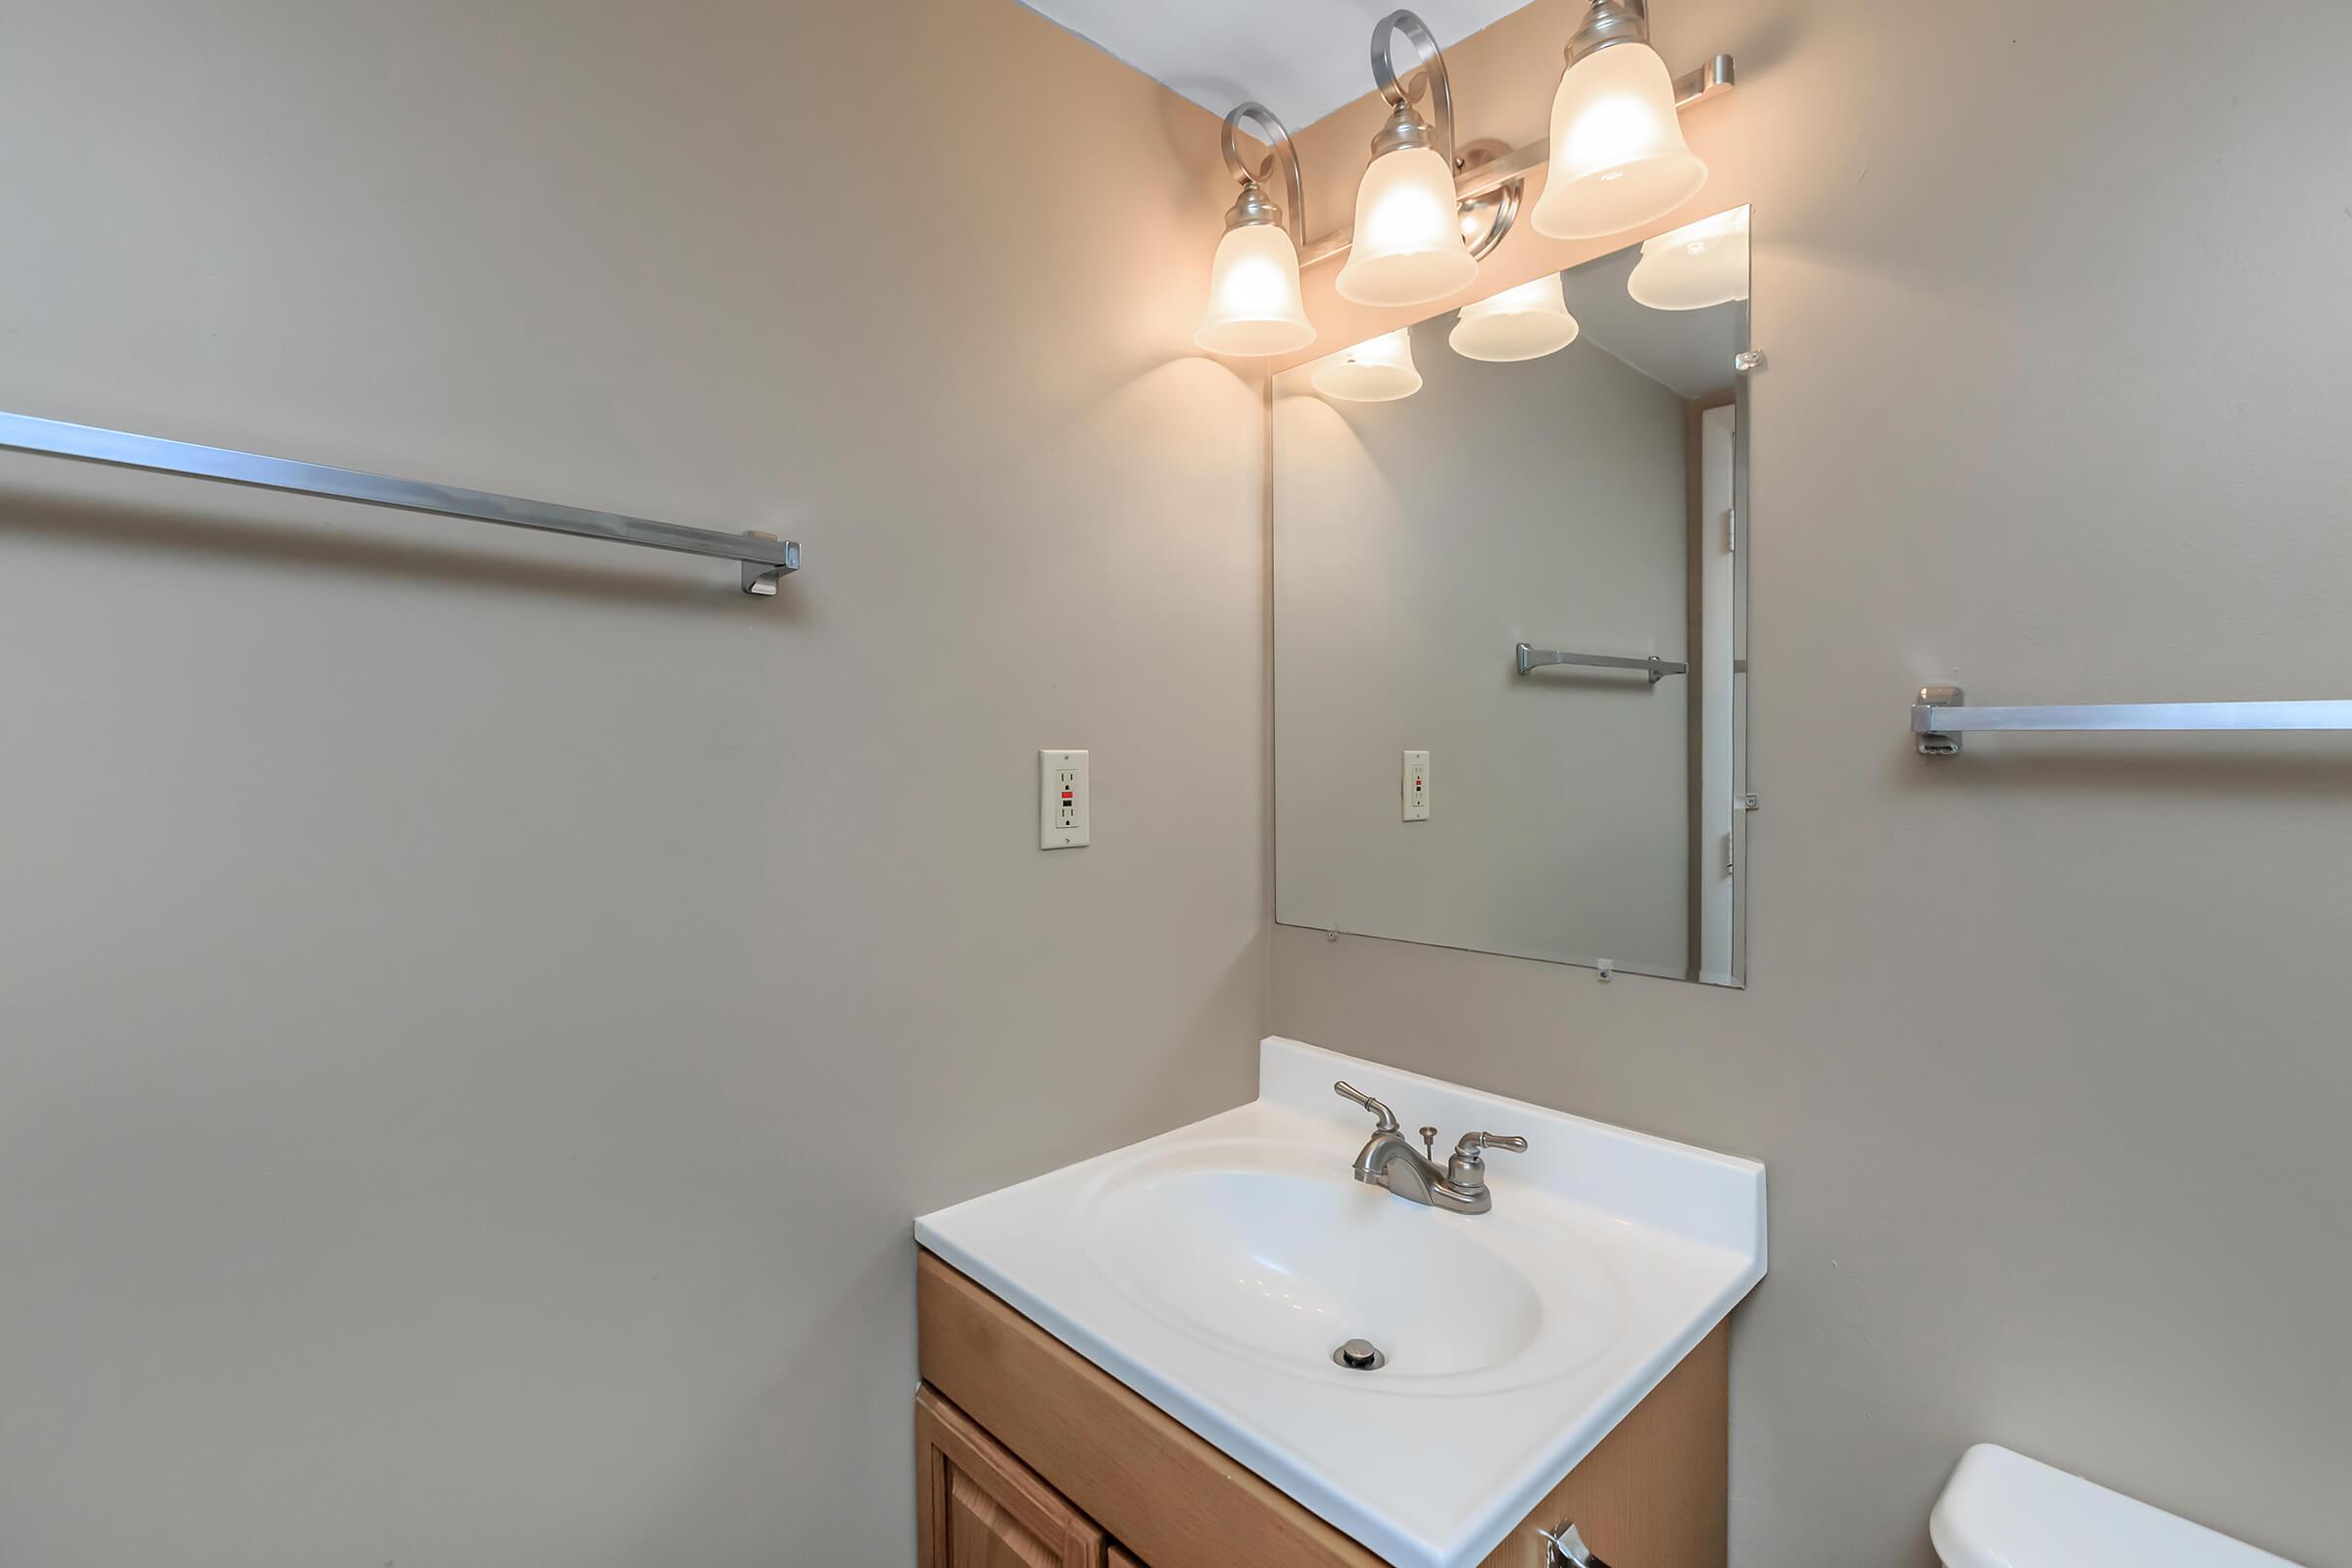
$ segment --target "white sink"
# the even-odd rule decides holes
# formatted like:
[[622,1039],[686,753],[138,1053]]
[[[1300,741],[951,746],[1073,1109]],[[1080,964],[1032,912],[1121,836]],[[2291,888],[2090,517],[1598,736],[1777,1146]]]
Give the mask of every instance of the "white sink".
[[1360,1336],[1385,1354],[1381,1386],[1398,1393],[1454,1393],[1519,1384],[1555,1374],[1597,1353],[1624,1324],[1624,1298],[1603,1258],[1571,1237],[1502,1215],[1457,1216],[1413,1204],[1352,1180],[1349,1162],[1291,1142],[1235,1140],[1181,1145],[1112,1169],[1086,1201],[1079,1246],[1132,1302],[1181,1330],[1268,1368],[1324,1383],[1346,1384],[1362,1377],[1334,1363],[1334,1348]]
[[[1748,1291],[1764,1272],[1763,1167],[1274,1038],[1261,1045],[1259,1099],[1247,1106],[917,1220],[919,1242],[1328,1522],[1402,1568],[1458,1568],[1479,1561]],[[1470,1216],[1420,1206],[1352,1180],[1351,1164],[1372,1121],[1330,1089],[1341,1077],[1390,1103],[1407,1124],[1525,1135],[1528,1152],[1488,1154],[1493,1210]],[[1334,1348],[1360,1337],[1387,1358],[1372,1371],[1337,1365]],[[1364,1444],[1365,1430],[1413,1431],[1432,1442]]]

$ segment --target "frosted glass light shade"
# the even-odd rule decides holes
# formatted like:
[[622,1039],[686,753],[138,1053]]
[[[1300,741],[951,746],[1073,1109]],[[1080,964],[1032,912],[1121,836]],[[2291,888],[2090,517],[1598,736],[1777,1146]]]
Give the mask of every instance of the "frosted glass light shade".
[[1400,328],[1339,352],[1320,363],[1309,376],[1314,389],[1326,396],[1347,401],[1381,402],[1402,399],[1418,391],[1424,383],[1412,361],[1409,329]]
[[1632,299],[1653,309],[1668,311],[1697,310],[1749,297],[1749,253],[1745,208],[1710,217],[1643,241],[1641,258],[1627,279]]
[[1479,266],[1465,247],[1452,175],[1441,154],[1429,147],[1406,147],[1375,157],[1359,184],[1350,250],[1335,285],[1342,297],[1363,305],[1394,307],[1427,303],[1457,292],[1474,280]]
[[1707,168],[1688,147],[1681,132],[1670,73],[1656,52],[1644,43],[1623,42],[1596,51],[1567,68],[1556,93],[1551,116],[1549,164],[1545,187],[1531,217],[1536,230],[1553,238],[1586,238],[1615,233],[1656,220],[1695,194],[1706,183]]
[[1567,309],[1560,274],[1550,273],[1463,308],[1447,339],[1454,351],[1472,360],[1502,363],[1535,359],[1564,349],[1579,336],[1580,324]]
[[1227,230],[1220,241],[1212,264],[1207,310],[1195,337],[1199,347],[1211,354],[1250,357],[1287,353],[1310,345],[1316,334],[1303,310],[1298,253],[1289,234],[1278,224],[1252,223]]

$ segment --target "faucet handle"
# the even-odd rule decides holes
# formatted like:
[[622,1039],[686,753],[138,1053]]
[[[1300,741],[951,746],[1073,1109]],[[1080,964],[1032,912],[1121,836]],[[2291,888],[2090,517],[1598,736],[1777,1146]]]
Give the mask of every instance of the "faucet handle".
[[1342,1098],[1355,1103],[1378,1117],[1377,1132],[1394,1133],[1400,1129],[1393,1111],[1382,1102],[1362,1093],[1344,1081],[1337,1081],[1334,1086],[1335,1092]]
[[1447,1179],[1454,1187],[1475,1194],[1485,1186],[1485,1168],[1480,1151],[1486,1148],[1517,1152],[1525,1152],[1529,1145],[1524,1137],[1495,1135],[1486,1132],[1468,1132],[1458,1142],[1447,1165]]
[[1529,1147],[1527,1139],[1519,1136],[1504,1136],[1484,1132],[1471,1132],[1463,1135],[1456,1147],[1457,1153],[1475,1155],[1481,1149],[1494,1149],[1517,1152],[1525,1152]]

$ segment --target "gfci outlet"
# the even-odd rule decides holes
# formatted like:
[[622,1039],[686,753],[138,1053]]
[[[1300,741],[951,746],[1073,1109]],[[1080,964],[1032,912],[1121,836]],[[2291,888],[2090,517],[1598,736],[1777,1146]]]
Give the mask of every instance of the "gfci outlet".
[[1082,750],[1046,750],[1039,753],[1041,789],[1040,847],[1047,850],[1087,846],[1091,841],[1091,795],[1089,783],[1089,754]]
[[1427,820],[1430,816],[1430,753],[1424,749],[1403,751],[1400,786],[1401,821]]
[[1406,823],[1423,823],[1430,818],[1430,755],[1426,753],[1404,753],[1404,776],[1397,784],[1397,792]]

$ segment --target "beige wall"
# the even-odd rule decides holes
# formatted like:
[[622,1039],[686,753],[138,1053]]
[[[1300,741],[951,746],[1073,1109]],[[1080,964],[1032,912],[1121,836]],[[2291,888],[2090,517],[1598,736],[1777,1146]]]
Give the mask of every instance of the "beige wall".
[[[1222,189],[1212,119],[1009,4],[140,3],[9,7],[0,89],[0,407],[727,527],[780,525],[805,541],[808,570],[757,605],[715,564],[9,458],[0,468],[0,1561],[28,1568],[274,1564],[902,1564],[910,1559],[911,1215],[1246,1099],[1262,1005],[1262,863],[1261,766],[1263,580],[1257,388],[1188,353]],[[1035,849],[1037,747],[1093,748],[1095,845],[1050,856]]]
[[[1680,974],[1689,970],[1689,703],[1682,682],[1652,683],[1639,672],[1516,674],[1513,643],[1687,659],[1689,418],[1681,397],[1587,339],[1551,356],[1511,365],[1470,361],[1447,347],[1448,316],[1411,329],[1423,389],[1395,403],[1348,404],[1316,395],[1303,368],[1276,379],[1275,420],[1277,917],[1289,924]],[[1431,751],[1431,817],[1400,821],[1400,752]]]
[[[2225,28],[2180,0],[1954,6],[1909,0],[1658,0],[1658,36],[1676,66],[1735,50],[1744,84],[1686,122],[1719,177],[1707,200],[1756,202],[1755,336],[1771,367],[1754,384],[1752,968],[1743,994],[1292,930],[1275,933],[1272,1024],[1284,1033],[1766,1159],[1772,1178],[1772,1274],[1735,1322],[1733,1559],[1743,1568],[1926,1564],[1925,1512],[1964,1444],[1988,1438],[2051,1459],[2314,1565],[2347,1563],[2338,1495],[2352,1465],[2342,1123],[2352,1096],[2340,972],[2352,916],[2352,746],[2337,740],[1972,740],[1966,757],[1928,764],[1903,733],[1909,687],[1953,679],[1989,702],[2345,695],[2352,682],[2352,552],[2340,460],[2352,324],[2352,153],[2337,64],[2352,47],[2352,10],[2319,0],[2243,7]],[[1544,0],[1457,53],[1466,120],[1517,143],[1539,135],[1573,6]]]
[[[779,523],[808,543],[809,571],[763,607],[698,563],[7,460],[0,472],[0,1558],[39,1563],[906,1561],[908,1215],[1242,1099],[1258,1023],[1263,820],[1209,832],[1198,805],[1261,768],[1263,565],[1254,395],[1185,349],[1217,210],[1212,121],[1008,6],[144,4],[15,7],[0,63],[0,405],[722,525]],[[2338,1000],[2350,758],[2336,742],[1983,744],[1931,770],[1901,736],[1904,687],[1956,676],[1989,699],[2340,694],[2352,552],[2337,468],[2352,172],[2332,65],[2352,42],[2341,7],[2270,0],[2216,29],[2190,5],[1659,0],[1668,55],[1738,50],[1746,84],[1690,117],[1722,203],[1758,201],[1756,438],[1754,989],[1738,994],[1306,933],[1277,933],[1270,1021],[1287,1031],[1771,1161],[1775,1266],[1736,1336],[1735,1526],[1743,1566],[1922,1563],[1924,1510],[1962,1443],[1991,1436],[2315,1563],[2341,1562],[2332,1494],[2348,1465],[2338,1123],[2352,1095]],[[1571,6],[1546,0],[1458,54],[1468,134],[1537,135]],[[1096,846],[1044,857],[1030,831],[1037,745],[1095,749]],[[1562,263],[1521,236],[1490,280]]]

